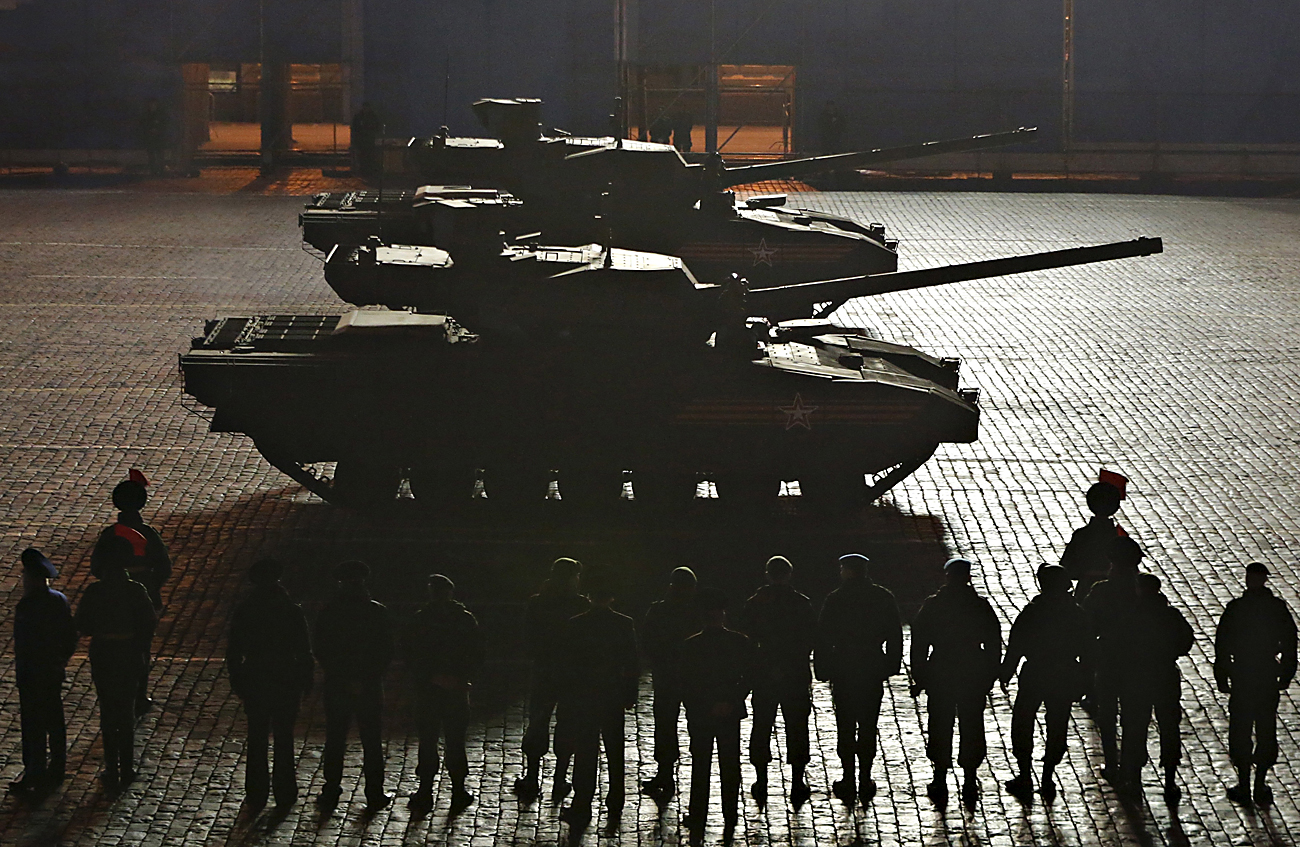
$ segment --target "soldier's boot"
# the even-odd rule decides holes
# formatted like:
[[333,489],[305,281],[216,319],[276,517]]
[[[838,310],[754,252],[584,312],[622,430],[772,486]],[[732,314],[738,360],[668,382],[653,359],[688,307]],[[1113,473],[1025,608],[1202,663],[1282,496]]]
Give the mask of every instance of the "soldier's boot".
[[811,791],[806,781],[805,773],[806,765],[793,765],[792,770],[792,786],[790,794],[791,803],[795,808],[799,808],[811,798]]
[[946,780],[947,768],[936,766],[932,780],[927,787],[926,791],[928,796],[937,806],[942,807],[946,806],[948,799],[948,791]]
[[1176,772],[1176,767],[1167,765],[1164,769],[1164,780],[1163,795],[1166,801],[1170,806],[1175,805],[1180,801],[1182,794],[1181,789],[1178,785],[1175,778]]
[[871,777],[872,761],[864,756],[860,756],[858,762],[859,769],[858,786],[858,797],[864,805],[870,802],[875,796],[877,789],[875,781]]
[[751,788],[750,792],[751,796],[755,802],[760,808],[764,808],[767,802],[768,788],[768,772],[766,763],[755,763],[756,775],[756,779]]
[[640,793],[653,797],[666,798],[671,796],[675,790],[675,781],[672,766],[661,763],[658,767],[656,774],[650,780],[645,780],[640,783]]
[[832,794],[839,800],[847,805],[852,805],[856,798],[855,771],[855,756],[841,756],[842,779],[832,783]]
[[1004,783],[1004,787],[1009,794],[1023,801],[1028,799],[1032,792],[1032,780],[1031,775],[1032,763],[1027,760],[1018,760],[1018,771],[1016,776]]
[[969,810],[974,810],[978,804],[980,789],[976,768],[965,768],[963,782],[961,792],[963,805]]
[[118,779],[119,785],[124,786],[131,784],[136,779],[136,774],[133,751],[133,745],[129,744],[123,744],[119,752]]
[[552,785],[551,798],[552,802],[558,802],[564,799],[572,790],[572,786],[568,780],[571,757],[566,755],[558,757]]
[[737,815],[733,813],[729,816],[724,817],[724,827],[722,841],[723,845],[729,845],[734,842],[738,819]]
[[1042,774],[1039,791],[1044,800],[1049,803],[1056,797],[1057,789],[1054,779],[1054,765],[1044,764]]
[[432,778],[422,778],[416,791],[409,796],[408,806],[414,813],[427,813],[434,807],[433,785]]
[[[1230,800],[1244,806],[1248,806],[1252,804],[1250,788],[1250,765],[1237,768],[1238,780],[1236,784],[1227,789],[1227,795]],[[1257,774],[1257,781],[1262,781]]]
[[451,800],[451,807],[454,812],[462,811],[467,808],[475,802],[475,796],[466,790],[464,776],[455,776],[451,778],[452,785]]
[[1256,806],[1265,807],[1270,806],[1273,801],[1273,792],[1267,781],[1267,768],[1259,767],[1256,773],[1254,783],[1253,800]]
[[530,798],[537,796],[540,791],[540,769],[541,761],[540,757],[528,757],[526,763],[526,772],[523,776],[515,780],[513,788],[515,793],[523,797]]

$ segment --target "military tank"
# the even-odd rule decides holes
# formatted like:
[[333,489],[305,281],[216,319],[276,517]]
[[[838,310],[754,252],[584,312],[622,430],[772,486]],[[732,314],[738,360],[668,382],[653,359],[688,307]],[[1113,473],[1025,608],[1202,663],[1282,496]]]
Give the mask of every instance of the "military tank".
[[[775,500],[784,481],[797,480],[805,504],[830,511],[877,497],[914,471],[943,443],[975,441],[979,414],[977,391],[958,388],[958,363],[808,316],[815,306],[854,296],[1160,252],[1158,238],[945,267],[752,290],[739,278],[721,285],[702,282],[676,257],[600,247],[507,247],[478,278],[476,291],[462,281],[452,286],[441,311],[358,310],[342,315],[232,316],[211,321],[180,360],[186,393],[213,410],[211,431],[246,434],[270,463],[327,501],[373,507],[395,499],[404,480],[417,501],[441,509],[467,502],[480,482],[487,498],[515,509],[541,502],[553,488],[571,507],[599,509],[619,500],[629,480],[633,499],[652,511],[676,511],[693,503],[701,479],[712,481],[723,504],[754,511]],[[446,251],[414,245],[370,245],[335,260],[367,285],[434,285],[454,268]]]
[[[300,216],[304,241],[327,254],[335,245],[355,246],[374,234],[386,241],[452,248],[448,243],[430,239],[438,227],[427,219],[450,213],[429,198],[472,189],[442,184],[453,178],[497,189],[501,207],[512,213],[500,229],[510,235],[539,231],[549,243],[576,244],[598,242],[685,258],[699,278],[720,283],[735,271],[744,274],[752,288],[896,270],[896,244],[881,223],[862,223],[821,211],[785,207],[787,195],[773,194],[738,200],[730,188],[747,183],[786,179],[944,153],[982,149],[1029,141],[1037,130],[1026,127],[1009,132],[884,149],[728,167],[717,154],[690,163],[671,145],[621,139],[542,134],[539,101],[487,99],[473,105],[482,123],[501,140],[494,147],[445,135],[410,141],[408,155],[421,179],[437,183],[414,192],[339,192],[316,195]],[[419,240],[400,234],[420,231]]]

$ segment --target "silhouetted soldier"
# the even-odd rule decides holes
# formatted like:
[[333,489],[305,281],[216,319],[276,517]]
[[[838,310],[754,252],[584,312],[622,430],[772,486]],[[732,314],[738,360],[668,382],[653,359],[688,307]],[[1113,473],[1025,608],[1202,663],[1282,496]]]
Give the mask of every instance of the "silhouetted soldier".
[[[294,729],[300,701],[313,686],[314,665],[307,621],[299,605],[294,603],[279,581],[284,569],[279,561],[264,559],[251,566],[247,575],[254,588],[233,610],[226,660],[232,688],[243,702],[248,722],[245,787],[249,802],[256,807],[264,804],[272,788],[277,806],[288,807],[298,799]],[[268,773],[268,741],[274,736],[274,777]]]
[[405,635],[404,651],[415,687],[419,750],[417,768],[420,784],[408,803],[413,810],[425,812],[433,808],[433,783],[439,769],[438,743],[440,734],[445,740],[444,753],[447,771],[452,783],[451,809],[459,811],[473,803],[475,797],[464,788],[468,765],[465,743],[469,714],[469,694],[473,679],[481,669],[484,659],[484,644],[477,620],[465,606],[453,598],[454,584],[443,574],[432,574],[427,579],[428,602],[418,610]]
[[556,736],[564,735],[574,751],[574,797],[571,805],[563,810],[560,817],[579,830],[590,821],[597,780],[597,766],[602,742],[607,765],[609,790],[605,801],[609,831],[617,828],[625,801],[624,711],[635,706],[640,668],[633,620],[611,609],[615,594],[609,573],[593,569],[583,578],[593,607],[569,621],[563,637],[562,686]]
[[650,143],[658,143],[667,144],[671,143],[671,136],[673,127],[671,119],[667,114],[660,113],[650,124],[648,130]]
[[168,129],[168,116],[165,107],[153,96],[146,101],[145,108],[140,117],[140,136],[147,153],[149,170],[152,175],[162,175],[166,168],[166,152]]
[[832,785],[834,795],[851,806],[858,795],[868,802],[875,794],[876,786],[870,775],[877,748],[877,729],[885,679],[901,670],[903,639],[898,607],[892,594],[868,578],[869,559],[858,554],[848,554],[838,559],[841,585],[826,597],[819,617],[815,664],[817,679],[831,682],[837,733],[837,751],[842,765],[842,778]]
[[360,110],[353,116],[350,127],[350,144],[355,165],[363,176],[373,176],[378,173],[382,164],[382,154],[376,146],[382,129],[382,122],[377,113],[369,102],[364,102]]
[[928,730],[927,753],[936,771],[926,793],[941,806],[947,799],[946,773],[952,765],[954,719],[960,724],[960,747],[956,764],[963,769],[962,800],[969,809],[977,805],[979,790],[977,770],[985,757],[984,711],[988,695],[999,674],[1002,655],[1001,626],[989,602],[975,592],[970,580],[971,562],[957,557],[944,564],[946,584],[923,603],[912,626],[911,665],[914,679],[912,695],[928,690]]
[[788,758],[792,769],[791,801],[796,806],[802,805],[811,795],[804,776],[810,758],[808,724],[811,707],[811,682],[810,657],[815,641],[817,618],[809,598],[791,587],[793,567],[785,557],[777,556],[766,561],[765,570],[769,584],[759,589],[745,604],[738,629],[746,634],[754,645],[757,657],[753,679],[753,716],[749,754],[758,776],[750,793],[761,806],[766,802],[771,743],[778,707],[784,719]]
[[695,119],[695,115],[688,110],[683,110],[678,112],[673,116],[672,141],[677,150],[683,152],[691,152],[693,147],[692,134]]
[[1276,723],[1280,692],[1290,685],[1297,669],[1297,633],[1295,621],[1285,603],[1264,585],[1270,573],[1263,563],[1253,562],[1246,566],[1246,589],[1242,596],[1229,602],[1219,621],[1216,633],[1214,672],[1219,691],[1229,694],[1229,754],[1238,776],[1237,784],[1228,789],[1228,798],[1243,805],[1251,803],[1250,774],[1252,764],[1255,768],[1253,801],[1262,807],[1272,803],[1273,793],[1267,782],[1267,772],[1276,762],[1278,755]]
[[827,101],[818,116],[818,125],[822,154],[833,154],[841,152],[841,140],[844,122],[842,114],[834,101]]
[[76,647],[78,638],[69,603],[65,595],[51,588],[50,582],[58,573],[51,561],[35,548],[28,548],[21,554],[24,592],[16,607],[14,615],[14,645],[22,740],[23,776],[8,787],[15,792],[42,791],[63,781],[66,770],[66,726],[61,696],[67,662]]
[[683,703],[679,663],[681,645],[702,628],[702,617],[695,598],[697,582],[694,572],[685,567],[678,567],[671,574],[666,598],[651,605],[646,614],[641,631],[643,651],[651,669],[653,682],[654,750],[657,772],[653,778],[642,783],[641,790],[662,802],[675,792],[674,769],[679,756],[678,719]]
[[381,732],[381,717],[383,701],[383,676],[393,657],[394,637],[387,608],[370,598],[366,583],[370,573],[369,567],[361,561],[346,561],[336,567],[337,591],[318,615],[314,635],[316,655],[324,674],[323,690],[326,719],[326,737],[323,755],[324,784],[316,803],[324,809],[334,808],[341,795],[341,781],[349,726],[355,717],[363,751],[363,770],[368,810],[374,811],[387,806],[394,797],[384,789],[384,757]]
[[100,705],[101,729],[105,760],[105,781],[110,784],[128,785],[135,777],[134,741],[135,697],[141,677],[147,670],[150,645],[157,619],[146,588],[128,577],[128,568],[135,558],[143,557],[147,541],[130,527],[120,526],[101,549],[98,565],[97,582],[87,587],[78,606],[74,621],[79,633],[91,639],[89,652],[92,674]]
[[1074,531],[1061,557],[1060,564],[1077,584],[1075,590],[1075,597],[1083,598],[1094,583],[1107,578],[1110,566],[1110,543],[1121,534],[1113,517],[1120,507],[1122,493],[1118,487],[1106,482],[1099,482],[1092,485],[1086,493],[1086,502],[1093,516],[1088,523]]
[[1037,576],[1041,591],[1018,615],[1011,630],[1001,670],[1001,682],[1004,693],[1024,658],[1024,666],[1019,671],[1018,688],[1012,711],[1011,734],[1013,754],[1018,766],[1018,775],[1005,783],[1006,790],[1017,797],[1026,797],[1032,790],[1032,769],[1035,723],[1040,706],[1046,710],[1046,734],[1040,794],[1050,801],[1056,794],[1054,771],[1065,755],[1071,706],[1081,695],[1086,685],[1090,655],[1091,622],[1070,594],[1070,577],[1063,567],[1044,564],[1038,569]]
[[1092,666],[1094,674],[1089,698],[1093,705],[1092,716],[1102,743],[1104,762],[1103,777],[1118,785],[1121,780],[1117,727],[1119,701],[1126,669],[1124,657],[1132,642],[1132,622],[1137,600],[1136,585],[1139,564],[1144,555],[1138,543],[1129,537],[1117,537],[1111,541],[1109,551],[1111,569],[1107,579],[1094,584],[1080,604],[1090,617],[1095,638],[1092,644]]
[[1193,642],[1193,630],[1185,618],[1160,591],[1160,580],[1156,575],[1144,573],[1136,578],[1137,600],[1132,621],[1130,646],[1124,652],[1127,664],[1121,696],[1122,736],[1121,770],[1123,791],[1130,796],[1141,792],[1141,768],[1146,764],[1148,730],[1153,709],[1159,727],[1160,743],[1160,764],[1164,774],[1164,796],[1171,805],[1178,802],[1182,794],[1174,779],[1181,752],[1179,725],[1181,718],[1181,679],[1176,660],[1189,652]]
[[[541,761],[550,746],[552,716],[560,694],[557,668],[562,635],[569,620],[589,608],[590,602],[578,591],[582,565],[572,558],[558,558],[551,566],[550,576],[539,593],[529,599],[526,614],[525,633],[526,647],[533,662],[528,703],[528,724],[522,744],[526,762],[526,774],[515,781],[514,790],[522,796],[533,797],[540,791],[539,777]],[[569,792],[567,779],[572,751],[556,746],[557,762],[552,795],[557,801]]]
[[708,810],[713,752],[716,743],[719,768],[725,844],[733,839],[739,813],[740,773],[740,722],[746,715],[745,703],[753,678],[755,657],[752,643],[746,636],[725,626],[726,595],[717,588],[700,589],[697,603],[702,615],[703,629],[682,643],[680,668],[683,696],[686,708],[692,761],[689,811],[685,822],[693,844],[702,842]]
[[[126,526],[138,532],[146,541],[144,555],[133,557],[127,566],[129,576],[146,587],[156,614],[162,611],[161,587],[171,576],[172,566],[167,547],[157,532],[143,520],[141,511],[147,502],[149,482],[142,472],[131,468],[128,479],[117,484],[112,493],[112,502],[119,511],[117,523],[102,531],[91,556],[92,575],[96,573],[102,545],[114,534],[117,526]],[[136,697],[135,712],[138,716],[150,710],[154,704],[148,696],[147,680],[149,665],[146,664],[145,674],[141,677]]]

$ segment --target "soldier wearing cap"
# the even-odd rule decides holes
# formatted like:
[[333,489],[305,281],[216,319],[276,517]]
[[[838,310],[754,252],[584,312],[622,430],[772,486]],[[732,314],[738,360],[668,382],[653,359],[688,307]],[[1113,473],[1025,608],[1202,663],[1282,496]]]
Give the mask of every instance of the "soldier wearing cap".
[[371,599],[367,586],[370,570],[362,561],[346,561],[336,567],[338,586],[335,594],[319,613],[314,632],[316,655],[324,674],[323,690],[326,719],[326,737],[322,760],[325,782],[316,803],[323,809],[333,809],[341,795],[341,783],[347,737],[351,722],[355,718],[363,749],[363,771],[368,810],[375,811],[388,805],[394,799],[384,788],[384,758],[381,729],[383,694],[383,677],[393,657],[395,641],[388,611],[383,605]]
[[[307,621],[299,605],[294,602],[279,581],[283,571],[282,563],[266,558],[249,567],[248,578],[254,588],[236,607],[232,615],[226,658],[232,688],[243,702],[248,721],[245,786],[249,802],[255,807],[263,805],[273,787],[276,805],[286,808],[298,799],[294,729],[300,701],[312,689],[314,666]],[[274,776],[268,773],[268,741],[274,735]]]
[[1176,660],[1190,652],[1194,638],[1193,630],[1181,612],[1171,605],[1160,589],[1160,579],[1153,574],[1143,573],[1136,578],[1136,600],[1130,633],[1131,640],[1125,655],[1127,664],[1121,691],[1122,744],[1121,755],[1121,788],[1128,795],[1137,795],[1141,786],[1140,772],[1147,760],[1147,736],[1153,710],[1159,727],[1160,745],[1160,765],[1164,773],[1164,796],[1169,804],[1176,804],[1182,795],[1174,775],[1181,755],[1180,725],[1181,717],[1181,679]]
[[833,783],[832,792],[843,802],[852,806],[858,797],[869,803],[877,788],[870,776],[877,746],[877,729],[885,679],[901,671],[903,640],[899,611],[892,593],[869,579],[869,559],[859,554],[847,554],[838,560],[841,585],[825,598],[818,622],[814,666],[817,679],[831,682],[837,732],[837,750],[842,766],[842,779]]
[[146,587],[128,577],[128,569],[135,557],[144,555],[145,539],[134,530],[122,525],[101,549],[96,583],[87,587],[78,605],[74,621],[79,633],[91,639],[89,654],[93,679],[99,699],[105,766],[104,778],[107,783],[125,785],[135,779],[134,736],[136,694],[142,677],[147,672],[150,644],[158,620]]
[[443,574],[431,574],[427,581],[428,600],[416,613],[404,636],[404,654],[415,687],[419,748],[417,768],[420,784],[408,803],[413,810],[427,813],[433,806],[433,783],[440,766],[438,751],[439,735],[444,738],[444,755],[447,771],[452,783],[452,808],[458,810],[468,807],[475,799],[465,788],[468,765],[465,743],[469,714],[469,695],[472,683],[484,663],[484,646],[477,619],[464,605],[453,598],[455,584]]
[[35,548],[28,548],[21,554],[24,592],[15,609],[14,622],[15,667],[18,686],[24,774],[9,787],[14,792],[39,791],[63,781],[66,769],[66,727],[61,697],[66,664],[76,646],[78,638],[69,603],[65,595],[51,587],[50,583],[58,574],[51,561]]
[[748,637],[725,626],[726,595],[719,589],[701,589],[697,598],[703,625],[700,632],[686,639],[680,650],[680,675],[682,695],[686,709],[692,761],[689,811],[685,822],[693,845],[702,842],[708,809],[713,752],[716,744],[719,769],[725,844],[733,839],[739,813],[740,773],[740,722],[746,715],[745,701],[752,687],[755,660],[753,646]]
[[1253,562],[1246,566],[1246,588],[1242,596],[1228,602],[1216,629],[1214,672],[1218,690],[1229,695],[1229,755],[1237,772],[1237,783],[1228,789],[1228,797],[1245,806],[1253,800],[1250,790],[1251,767],[1255,768],[1253,802],[1261,807],[1271,804],[1273,797],[1266,775],[1278,758],[1277,711],[1281,691],[1289,686],[1297,670],[1297,630],[1295,621],[1286,604],[1265,585],[1270,572],[1263,563]]
[[1113,517],[1120,507],[1123,492],[1110,482],[1099,482],[1092,485],[1086,493],[1086,502],[1092,515],[1088,523],[1074,531],[1061,557],[1060,564],[1076,584],[1075,593],[1078,598],[1084,597],[1093,584],[1106,578],[1110,567],[1109,547],[1111,542],[1122,535]]
[[753,681],[753,719],[749,749],[750,758],[758,777],[750,793],[761,806],[766,803],[768,767],[771,757],[771,741],[778,707],[784,718],[788,757],[792,770],[791,802],[796,806],[802,805],[811,795],[804,776],[810,758],[808,724],[811,707],[811,682],[810,657],[815,641],[817,616],[808,597],[791,586],[793,567],[786,557],[776,556],[766,561],[765,570],[768,582],[746,601],[737,629],[750,637],[758,656]]
[[[129,565],[128,575],[147,589],[156,614],[160,614],[163,608],[161,589],[172,573],[172,565],[166,545],[159,534],[143,520],[141,511],[147,502],[149,481],[141,471],[131,468],[128,479],[117,484],[112,491],[112,502],[119,512],[116,524],[102,531],[91,555],[92,574],[97,574],[103,546],[119,526],[128,527],[139,533],[146,540],[143,554],[133,557]],[[141,679],[137,693],[135,708],[137,716],[154,707],[148,695],[148,666],[145,674]]]
[[1004,785],[1016,797],[1026,797],[1032,789],[1032,768],[1035,724],[1039,708],[1046,708],[1046,735],[1040,793],[1048,801],[1057,794],[1053,771],[1065,756],[1071,704],[1081,696],[1085,687],[1090,655],[1091,625],[1086,615],[1070,595],[1070,576],[1061,566],[1043,564],[1036,573],[1041,592],[1021,610],[1012,627],[1001,669],[1000,681],[1004,693],[1010,681],[1019,671],[1018,688],[1012,711],[1011,734],[1013,754],[1018,766],[1018,774]]
[[[553,562],[549,577],[539,593],[529,598],[526,614],[525,639],[532,663],[528,707],[528,723],[522,745],[526,763],[526,774],[515,781],[514,790],[523,797],[533,797],[540,791],[540,763],[550,746],[552,717],[559,697],[557,670],[562,633],[569,620],[587,610],[591,603],[578,591],[582,564],[572,558],[559,558]],[[559,800],[569,791],[568,776],[572,751],[556,746],[557,763],[553,786],[553,798]]]
[[1102,743],[1104,762],[1103,777],[1115,784],[1121,783],[1117,724],[1121,691],[1126,671],[1125,656],[1132,642],[1133,619],[1137,603],[1137,578],[1139,566],[1144,554],[1137,542],[1128,537],[1117,537],[1110,542],[1109,553],[1111,567],[1108,578],[1094,584],[1080,604],[1090,618],[1095,639],[1091,642],[1093,677],[1089,698],[1092,703],[1092,716]]
[[999,674],[1002,656],[1001,626],[989,602],[977,593],[971,583],[971,561],[957,557],[944,564],[945,586],[924,601],[912,626],[911,664],[914,681],[912,695],[927,691],[928,736],[927,753],[934,765],[934,777],[926,792],[940,806],[947,800],[946,773],[951,768],[954,720],[960,724],[960,747],[956,764],[963,769],[962,802],[970,809],[978,802],[979,785],[976,773],[985,756],[984,711],[988,695]]
[[653,778],[642,783],[640,790],[662,802],[675,792],[674,769],[679,756],[678,723],[683,701],[679,664],[681,645],[702,628],[701,613],[696,601],[697,578],[689,567],[678,567],[671,572],[666,598],[653,603],[647,611],[641,629],[643,650],[652,673],[654,730],[654,756],[658,770]]
[[557,733],[574,752],[574,797],[571,805],[563,810],[560,816],[578,830],[591,820],[600,748],[604,747],[608,773],[608,792],[605,800],[608,830],[617,828],[625,802],[624,711],[635,706],[640,672],[634,621],[610,608],[616,594],[609,572],[592,568],[583,578],[593,607],[569,621],[562,638],[559,711]]

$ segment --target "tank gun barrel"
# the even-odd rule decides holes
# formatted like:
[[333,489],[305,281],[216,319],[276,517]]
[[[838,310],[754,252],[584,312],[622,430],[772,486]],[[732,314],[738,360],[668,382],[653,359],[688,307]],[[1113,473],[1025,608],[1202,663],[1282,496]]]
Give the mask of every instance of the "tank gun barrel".
[[1028,141],[1037,133],[1037,128],[1022,127],[1011,131],[964,138],[932,141],[919,144],[748,165],[726,168],[721,172],[719,189],[756,181],[791,178],[819,173],[863,167],[919,157],[1000,147]]
[[1144,237],[1133,240],[931,268],[861,276],[752,290],[748,292],[747,307],[750,314],[781,320],[806,316],[816,303],[827,303],[814,317],[824,318],[852,298],[909,290],[964,281],[1148,255],[1164,252],[1161,239]]

